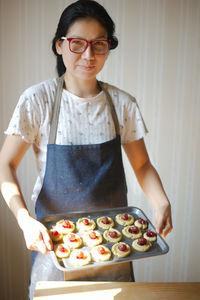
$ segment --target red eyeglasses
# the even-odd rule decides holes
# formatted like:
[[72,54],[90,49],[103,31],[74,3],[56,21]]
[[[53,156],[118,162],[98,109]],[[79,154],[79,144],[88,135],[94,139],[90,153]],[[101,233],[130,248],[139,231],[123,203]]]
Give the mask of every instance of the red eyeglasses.
[[110,47],[110,41],[108,40],[103,39],[101,40],[93,40],[89,41],[85,39],[79,38],[71,38],[61,37],[61,40],[65,40],[69,41],[69,50],[74,53],[81,54],[85,52],[89,45],[91,45],[93,52],[98,55],[103,55],[107,53],[109,51]]

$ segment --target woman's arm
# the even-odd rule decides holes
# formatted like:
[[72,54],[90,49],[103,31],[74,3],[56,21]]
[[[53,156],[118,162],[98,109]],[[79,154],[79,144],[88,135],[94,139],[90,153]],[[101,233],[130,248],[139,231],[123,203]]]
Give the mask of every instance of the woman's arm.
[[49,236],[47,229],[42,224],[31,217],[26,206],[17,178],[16,173],[17,168],[21,160],[29,148],[31,144],[27,143],[19,136],[12,135],[6,137],[4,144],[0,153],[0,189],[5,200],[7,204],[13,213],[16,218],[18,223],[24,234],[25,239],[26,243],[28,249],[38,251],[45,254],[52,249],[52,243]]
[[139,183],[144,192],[154,207],[155,209],[156,226],[156,230],[164,237],[171,232],[172,228],[171,210],[171,206],[169,201],[165,192],[159,176],[157,172],[150,162],[148,154],[145,145],[144,141],[145,140],[141,139],[127,144],[122,144],[125,151]]

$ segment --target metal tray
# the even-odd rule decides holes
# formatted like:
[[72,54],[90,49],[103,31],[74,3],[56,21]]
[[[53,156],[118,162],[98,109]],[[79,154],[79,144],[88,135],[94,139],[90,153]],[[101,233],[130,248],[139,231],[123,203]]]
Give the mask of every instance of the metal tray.
[[[69,258],[58,259],[53,251],[51,251],[51,255],[54,263],[56,267],[60,270],[65,272],[68,271],[90,268],[97,266],[101,266],[115,263],[126,262],[138,259],[146,258],[165,254],[169,251],[169,247],[161,236],[157,232],[157,240],[151,243],[152,247],[146,252],[140,252],[133,249],[132,246],[133,239],[125,237],[122,233],[122,241],[126,242],[131,248],[131,252],[129,256],[122,258],[117,257],[112,254],[110,261],[100,262],[92,262],[87,265],[79,267],[75,267],[70,264]],[[118,208],[112,208],[101,210],[96,210],[84,212],[81,211],[77,212],[72,212],[64,214],[60,214],[52,216],[45,217],[40,220],[46,226],[48,230],[55,226],[56,222],[62,219],[67,219],[72,221],[75,223],[80,218],[84,217],[93,219],[96,223],[97,218],[104,216],[109,216],[114,220],[115,224],[114,228],[115,228],[121,232],[124,226],[120,225],[115,222],[115,216],[120,213],[128,213],[134,217],[135,219],[142,218],[148,222],[148,226],[146,230],[142,230],[143,233],[148,230],[156,232],[155,228],[151,222],[147,217],[142,210],[136,207],[122,207]],[[113,243],[103,240],[102,244],[106,246],[111,250]],[[104,229],[98,227],[97,223],[95,230],[99,230],[103,235]],[[84,245],[82,248],[90,250],[90,247]]]

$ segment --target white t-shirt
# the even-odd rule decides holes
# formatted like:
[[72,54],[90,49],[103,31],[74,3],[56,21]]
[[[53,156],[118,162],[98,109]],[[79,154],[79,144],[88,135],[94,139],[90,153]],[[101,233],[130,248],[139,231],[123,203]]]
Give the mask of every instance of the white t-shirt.
[[[5,134],[10,135],[20,135],[27,143],[32,143],[37,162],[37,166],[39,174],[35,184],[31,200],[36,201],[42,186],[45,171],[46,159],[46,153],[53,107],[57,82],[55,78],[40,83],[29,88],[22,94],[17,105]],[[112,117],[109,104],[103,91],[96,96],[91,98],[81,98],[76,96],[64,89],[62,93],[60,112],[57,131],[56,144],[67,145],[96,144],[105,142],[111,140],[116,136],[114,123]],[[123,91],[107,83],[103,83],[103,87],[110,93],[117,115],[120,127],[121,144],[131,142],[144,137],[147,131],[135,98]]]

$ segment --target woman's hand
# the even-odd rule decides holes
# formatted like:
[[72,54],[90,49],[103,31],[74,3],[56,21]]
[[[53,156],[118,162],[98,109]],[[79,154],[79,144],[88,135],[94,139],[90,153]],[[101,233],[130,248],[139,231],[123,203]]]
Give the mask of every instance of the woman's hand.
[[171,211],[171,207],[170,203],[167,203],[167,204],[157,207],[156,208],[155,213],[156,229],[159,234],[161,234],[162,237],[167,237],[165,236],[171,232],[173,228],[172,223]]
[[32,250],[37,251],[43,254],[47,254],[48,252],[52,250],[53,246],[51,239],[49,235],[48,231],[44,225],[35,219],[30,216],[28,216],[20,226],[24,234],[26,245],[29,250]]
[[50,238],[47,230],[44,225],[32,218],[29,213],[26,206],[18,181],[16,171],[21,160],[25,154],[28,149],[30,148],[31,144],[27,143],[19,136],[14,135],[10,135],[6,137],[4,144],[0,153],[0,188],[3,196],[7,204],[15,216],[22,231],[23,231],[26,243],[28,249],[37,251],[45,254],[52,249],[52,242]]

